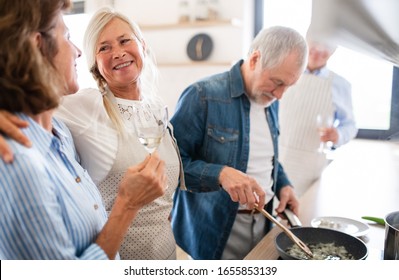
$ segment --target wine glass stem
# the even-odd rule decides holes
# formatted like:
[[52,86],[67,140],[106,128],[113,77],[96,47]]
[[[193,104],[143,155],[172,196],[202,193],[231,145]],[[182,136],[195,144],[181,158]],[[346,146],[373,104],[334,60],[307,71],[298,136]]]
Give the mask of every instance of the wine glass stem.
[[324,149],[324,142],[320,142],[320,143],[319,147],[318,152],[322,153]]

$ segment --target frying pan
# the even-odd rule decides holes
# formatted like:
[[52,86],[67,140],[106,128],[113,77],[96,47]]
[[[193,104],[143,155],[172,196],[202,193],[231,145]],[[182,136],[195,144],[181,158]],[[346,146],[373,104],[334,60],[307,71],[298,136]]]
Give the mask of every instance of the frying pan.
[[[367,258],[368,254],[368,249],[364,242],[353,236],[336,230],[324,228],[302,227],[298,218],[290,211],[286,209],[285,213],[289,222],[291,225],[291,231],[300,239],[305,243],[308,244],[329,243],[334,242],[336,246],[344,246],[348,253],[352,255],[357,260],[363,260]],[[285,260],[297,260],[300,259],[290,255],[285,251],[294,244],[290,238],[283,232],[281,232],[276,236],[275,241],[276,248],[281,258]]]

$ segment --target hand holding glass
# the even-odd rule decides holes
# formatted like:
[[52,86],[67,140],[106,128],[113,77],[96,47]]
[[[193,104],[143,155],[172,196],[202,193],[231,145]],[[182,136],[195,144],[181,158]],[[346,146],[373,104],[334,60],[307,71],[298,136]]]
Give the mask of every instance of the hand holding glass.
[[152,107],[149,105],[140,106],[134,107],[134,115],[133,120],[137,137],[146,150],[151,154],[155,151],[161,142],[166,130],[168,122],[168,111],[166,106],[160,107]]

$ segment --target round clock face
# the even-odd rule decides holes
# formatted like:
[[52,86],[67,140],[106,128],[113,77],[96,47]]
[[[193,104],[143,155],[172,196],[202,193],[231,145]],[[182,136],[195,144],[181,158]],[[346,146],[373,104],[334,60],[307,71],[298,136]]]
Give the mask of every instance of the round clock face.
[[206,34],[203,33],[195,35],[193,38],[191,38],[187,46],[187,54],[191,60],[198,61],[202,61],[207,59],[210,55],[212,51],[213,47],[213,42],[210,36]]

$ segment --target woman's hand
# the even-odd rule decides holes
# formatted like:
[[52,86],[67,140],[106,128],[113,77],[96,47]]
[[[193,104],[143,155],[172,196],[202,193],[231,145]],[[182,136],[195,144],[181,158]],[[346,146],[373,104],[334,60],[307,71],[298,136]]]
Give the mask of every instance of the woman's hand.
[[135,166],[128,168],[121,182],[118,196],[124,200],[128,209],[139,209],[164,194],[167,186],[167,178],[165,172],[165,164],[156,153],[151,154],[143,162]]
[[[28,126],[27,122],[22,120],[8,112],[0,109],[0,131],[4,134],[18,142],[23,145],[29,147],[32,145],[30,141],[22,132],[20,128],[24,128]],[[5,162],[9,163],[13,161],[13,154],[10,148],[1,134],[0,136],[0,155]]]

